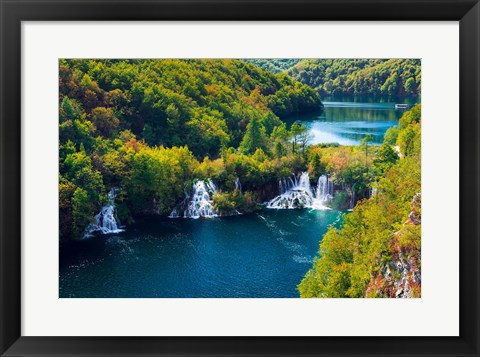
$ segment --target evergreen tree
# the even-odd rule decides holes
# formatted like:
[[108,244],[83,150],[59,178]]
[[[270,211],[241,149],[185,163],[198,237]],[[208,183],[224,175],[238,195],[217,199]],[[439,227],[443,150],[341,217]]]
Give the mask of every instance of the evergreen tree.
[[308,142],[310,137],[309,134],[308,129],[305,125],[296,123],[293,123],[291,128],[290,131],[292,138],[292,153],[295,154],[296,152],[297,144],[300,144],[302,147],[302,152],[304,153],[305,148]]
[[309,166],[309,174],[313,177],[319,176],[325,173],[325,165],[323,165],[321,161],[320,156],[318,153],[314,153]]
[[387,171],[398,161],[399,157],[396,151],[389,144],[385,142],[379,149],[375,158],[373,161],[373,167],[377,175],[383,176],[386,171]]
[[252,117],[250,121],[247,126],[245,134],[240,145],[240,149],[243,153],[248,154],[252,154],[259,148],[267,152],[267,139],[265,129],[256,117]]

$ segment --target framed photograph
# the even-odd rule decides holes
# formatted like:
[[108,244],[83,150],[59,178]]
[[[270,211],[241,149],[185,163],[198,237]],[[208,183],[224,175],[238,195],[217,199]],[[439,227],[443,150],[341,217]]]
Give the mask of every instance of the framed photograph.
[[479,356],[479,253],[478,218],[480,7],[477,1],[289,1],[121,1],[2,1],[1,64],[1,207],[1,259],[0,352],[2,356],[89,355],[208,355]]

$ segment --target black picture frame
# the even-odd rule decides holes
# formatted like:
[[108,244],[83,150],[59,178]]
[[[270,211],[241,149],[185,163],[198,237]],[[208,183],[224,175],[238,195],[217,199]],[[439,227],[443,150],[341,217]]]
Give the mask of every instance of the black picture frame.
[[[479,127],[480,6],[477,0],[216,0],[82,0],[0,0],[1,23],[0,152],[0,247],[1,251],[0,272],[0,352],[2,356],[138,356],[149,355],[176,356],[205,355],[258,356],[263,355],[310,356],[479,356],[479,296],[479,187],[480,143]],[[460,240],[460,337],[21,337],[21,131],[21,21],[66,21],[88,21],[217,20],[233,20],[384,21],[459,21],[460,28]]]

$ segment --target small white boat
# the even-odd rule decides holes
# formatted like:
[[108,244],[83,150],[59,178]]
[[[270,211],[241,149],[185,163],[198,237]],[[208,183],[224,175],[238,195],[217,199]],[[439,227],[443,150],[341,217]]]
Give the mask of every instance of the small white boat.
[[408,108],[408,104],[395,104],[395,109],[406,109]]

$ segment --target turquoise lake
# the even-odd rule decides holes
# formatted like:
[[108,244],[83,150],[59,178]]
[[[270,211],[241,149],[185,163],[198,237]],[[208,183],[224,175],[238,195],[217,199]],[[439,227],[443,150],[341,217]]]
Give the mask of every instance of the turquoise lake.
[[372,137],[373,144],[380,145],[383,141],[383,137],[386,131],[393,126],[397,125],[398,121],[405,111],[405,109],[395,109],[395,104],[407,104],[411,107],[418,102],[419,98],[407,98],[400,99],[396,98],[381,100],[369,97],[332,98],[328,97],[323,99],[324,109],[322,113],[313,113],[289,118],[289,122],[297,121],[305,125],[309,128],[312,135],[311,144],[326,143],[337,143],[341,145],[359,145],[361,140],[369,133]]
[[330,224],[339,224],[342,213],[332,210],[267,210],[254,214],[220,218],[198,219],[174,219],[150,217],[139,220],[122,233],[102,236],[86,239],[62,250],[60,262],[60,298],[107,298],[112,297],[137,298],[171,298],[175,297],[194,298],[225,298],[229,297],[248,298],[299,297],[296,287],[311,266],[323,235]]

